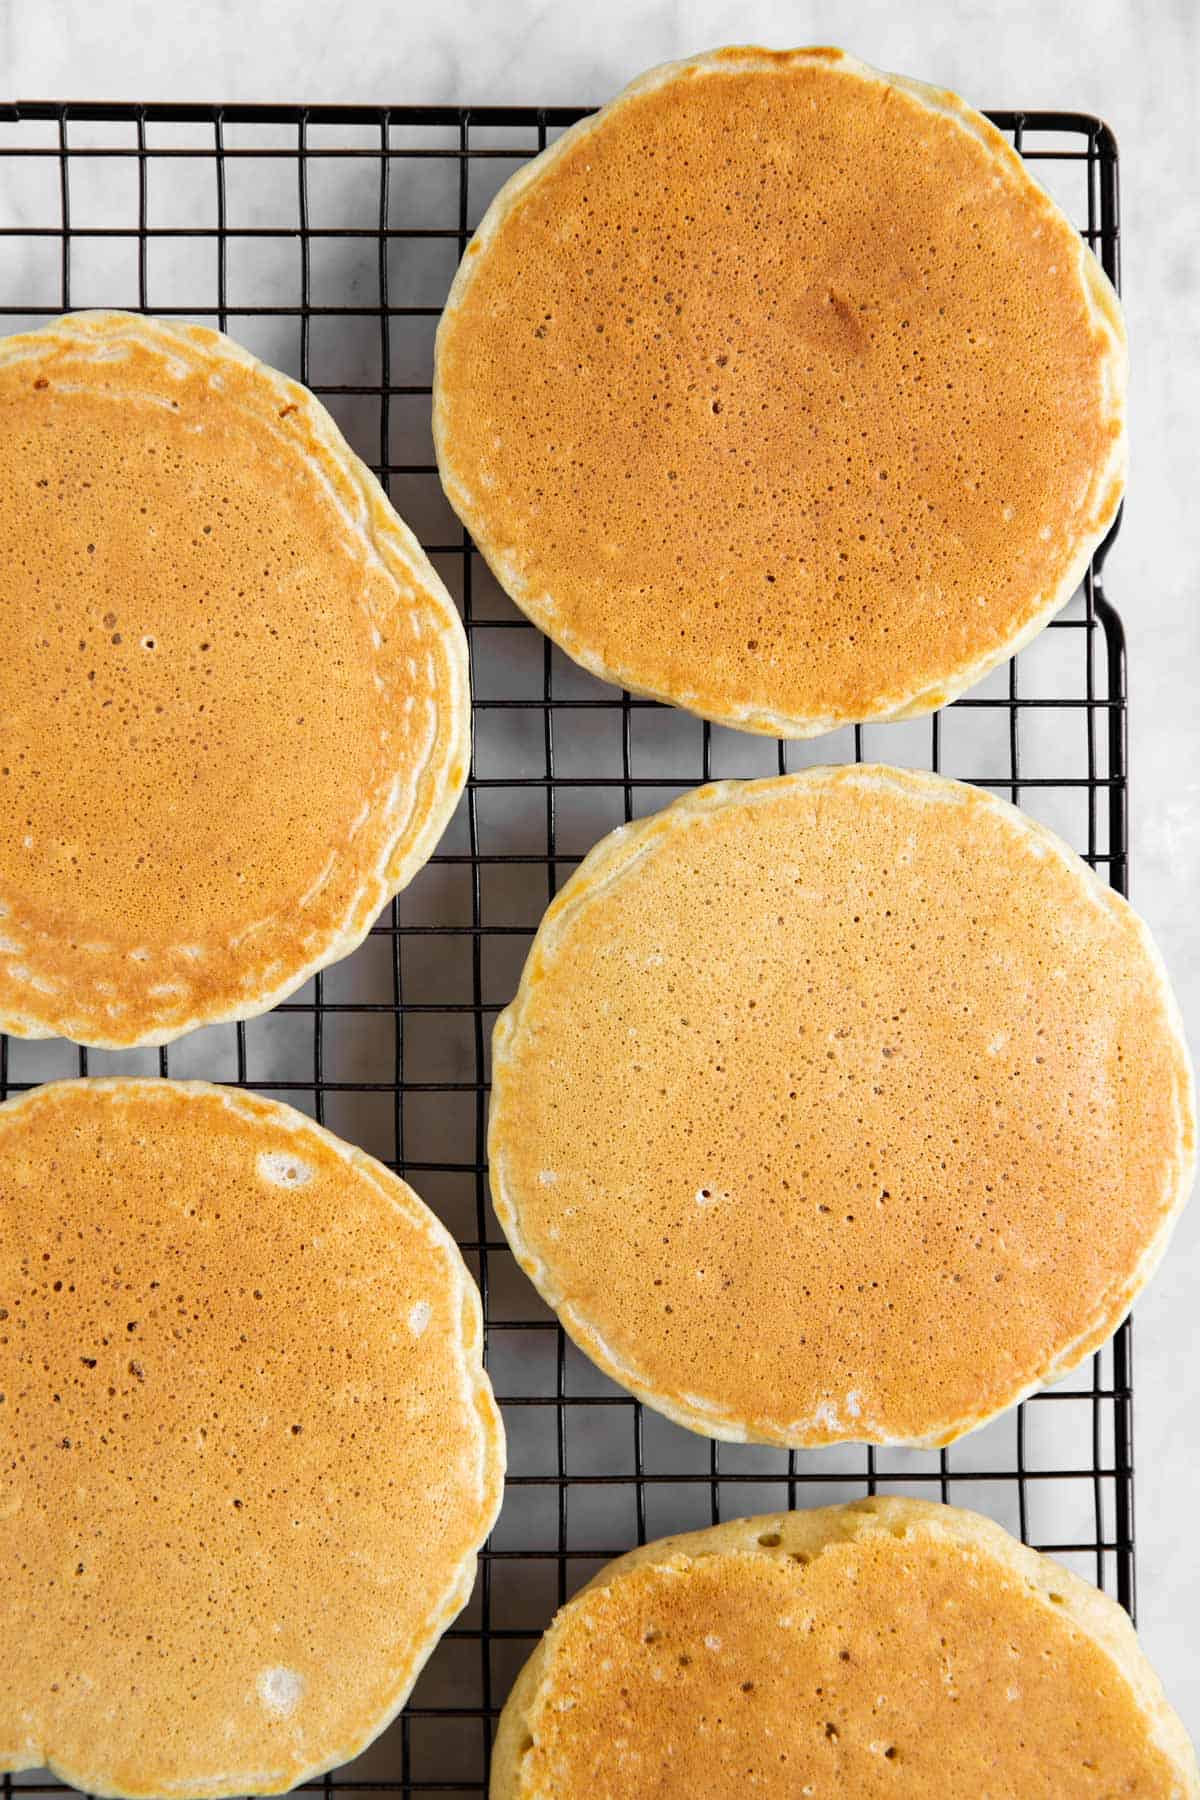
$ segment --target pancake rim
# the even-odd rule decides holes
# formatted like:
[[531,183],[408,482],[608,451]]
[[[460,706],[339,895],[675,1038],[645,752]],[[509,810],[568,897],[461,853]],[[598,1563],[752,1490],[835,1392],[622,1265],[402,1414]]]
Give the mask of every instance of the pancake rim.
[[[659,65],[636,77],[598,111],[575,124],[509,178],[491,202],[460,261],[435,334],[433,386],[433,438],[439,477],[447,498],[509,598],[570,657],[597,678],[634,694],[680,708],[704,719],[755,734],[800,739],[821,735],[851,723],[886,723],[924,716],[969,690],[1035,638],[1080,586],[1093,554],[1113,524],[1124,492],[1128,458],[1126,411],[1128,359],[1126,330],[1120,300],[1099,262],[1074,225],[999,131],[956,93],[905,76],[882,71],[836,48],[814,46],[778,51],[756,46],[728,46]],[[1107,344],[1101,383],[1117,430],[1106,462],[1093,473],[1092,490],[1098,497],[1091,530],[1076,533],[1075,551],[1061,580],[1031,600],[1031,616],[997,647],[917,688],[878,694],[869,711],[786,714],[755,706],[725,707],[702,695],[653,686],[615,655],[605,657],[581,634],[561,621],[553,593],[534,593],[490,530],[487,510],[455,468],[453,427],[441,371],[441,352],[486,252],[531,187],[550,174],[558,160],[610,123],[626,104],[693,74],[778,71],[805,66],[833,66],[869,84],[898,88],[975,139],[993,158],[999,179],[1015,180],[1069,232],[1076,249],[1079,285],[1093,323]],[[457,404],[471,405],[467,394]]]
[[0,1012],[0,1029],[14,1037],[37,1039],[60,1036],[101,1050],[159,1047],[198,1027],[247,1020],[271,1010],[316,973],[347,956],[362,943],[380,909],[412,880],[436,849],[466,784],[471,749],[471,703],[466,633],[453,601],[414,535],[393,506],[376,477],[349,444],[327,410],[309,389],[262,361],[224,333],[196,324],[171,322],[110,308],[67,313],[32,331],[0,338],[0,369],[54,355],[59,350],[78,352],[128,341],[146,347],[160,357],[218,371],[223,362],[245,370],[292,415],[305,434],[290,449],[363,543],[367,557],[378,560],[396,589],[405,578],[420,588],[422,613],[440,657],[439,681],[432,692],[434,728],[426,760],[412,771],[409,816],[398,823],[372,869],[362,875],[340,929],[331,932],[324,948],[253,998],[196,1010],[183,1023],[130,1036],[76,1029],[68,998],[56,1024],[33,1012]]
[[[1111,1337],[1156,1269],[1191,1190],[1196,1165],[1196,1102],[1194,1076],[1182,1019],[1161,955],[1143,918],[1053,831],[1000,796],[942,775],[879,764],[818,765],[782,776],[715,781],[687,792],[657,812],[616,828],[593,847],[547,907],[529,950],[516,995],[495,1021],[492,1046],[492,1088],[488,1127],[489,1178],[494,1210],[515,1258],[578,1347],[605,1373],[646,1405],[687,1429],[720,1441],[767,1443],[789,1448],[863,1442],[896,1447],[940,1448],[1002,1414],[1031,1394],[1060,1380]],[[1165,1155],[1164,1192],[1168,1201],[1159,1224],[1132,1269],[1113,1288],[1096,1315],[1029,1380],[1012,1388],[1000,1403],[935,1423],[920,1437],[897,1437],[830,1426],[827,1418],[805,1420],[799,1433],[762,1419],[755,1424],[690,1405],[684,1395],[664,1396],[638,1367],[618,1356],[586,1314],[563,1296],[553,1272],[526,1242],[520,1223],[521,1202],[506,1180],[504,1147],[506,1086],[518,1080],[511,1046],[522,1030],[525,1014],[573,919],[674,829],[694,816],[767,803],[782,791],[833,785],[897,792],[923,804],[979,807],[991,811],[1065,869],[1092,904],[1131,925],[1163,1009],[1164,1035],[1174,1051],[1177,1140]]]
[[477,1525],[471,1534],[476,1544],[448,1574],[442,1593],[434,1599],[421,1633],[413,1636],[411,1650],[386,1710],[348,1743],[314,1763],[246,1785],[244,1770],[201,1783],[186,1781],[144,1789],[94,1779],[96,1771],[73,1769],[43,1753],[41,1760],[7,1760],[0,1750],[0,1770],[12,1773],[45,1766],[64,1783],[107,1800],[161,1800],[164,1795],[210,1800],[231,1796],[284,1793],[353,1759],[378,1738],[402,1711],[420,1674],[446,1631],[468,1602],[476,1584],[479,1551],[496,1522],[505,1493],[506,1439],[501,1413],[483,1361],[483,1314],[480,1293],[454,1238],[428,1204],[407,1183],[378,1160],[284,1102],[270,1100],[255,1092],[204,1081],[142,1076],[72,1077],[47,1083],[0,1102],[0,1121],[64,1089],[192,1098],[212,1098],[253,1127],[265,1124],[301,1139],[314,1138],[359,1177],[367,1180],[380,1198],[440,1251],[460,1302],[459,1331],[450,1344],[461,1370],[463,1407],[477,1419],[480,1436]]
[[991,1518],[965,1508],[900,1496],[879,1496],[840,1505],[755,1516],[656,1540],[621,1555],[600,1569],[556,1614],[517,1677],[502,1710],[495,1739],[489,1800],[517,1800],[528,1725],[548,1676],[556,1627],[586,1593],[611,1585],[639,1567],[676,1566],[683,1570],[700,1558],[713,1555],[786,1559],[799,1552],[813,1558],[834,1544],[864,1541],[878,1535],[939,1537],[991,1558],[1006,1572],[1020,1578],[1052,1615],[1066,1614],[1086,1638],[1108,1656],[1149,1725],[1149,1736],[1184,1779],[1186,1800],[1200,1796],[1200,1774],[1192,1744],[1123,1608],[1111,1597],[1053,1559],[1026,1546]]

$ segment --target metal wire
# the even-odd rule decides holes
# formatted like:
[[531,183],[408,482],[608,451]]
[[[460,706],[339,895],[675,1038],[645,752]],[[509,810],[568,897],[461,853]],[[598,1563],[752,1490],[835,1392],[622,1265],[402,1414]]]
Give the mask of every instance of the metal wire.
[[[847,1448],[810,1454],[707,1443],[667,1425],[589,1369],[519,1275],[490,1211],[486,1179],[488,1038],[542,907],[587,846],[572,827],[579,803],[613,804],[613,825],[710,776],[729,751],[727,734],[681,720],[690,750],[655,762],[642,737],[663,709],[583,680],[511,609],[497,608],[467,534],[440,526],[425,543],[462,606],[470,648],[477,744],[462,812],[423,878],[388,908],[354,961],[365,973],[351,996],[333,970],[272,1015],[293,1046],[262,1071],[260,1025],[209,1032],[203,1068],[182,1043],[155,1054],[151,1067],[264,1087],[339,1128],[350,1105],[369,1126],[369,1147],[411,1179],[455,1229],[484,1296],[488,1356],[510,1434],[512,1472],[500,1525],[483,1554],[476,1597],[437,1653],[404,1714],[358,1763],[308,1786],[331,1796],[363,1789],[409,1794],[486,1792],[493,1721],[515,1671],[555,1607],[603,1560],[648,1537],[741,1513],[889,1491],[913,1491],[978,1506],[1089,1575],[1134,1610],[1131,1330],[1127,1324],[1089,1369],[945,1452]],[[127,285],[86,300],[248,330],[251,322],[297,322],[296,373],[337,408],[356,447],[404,507],[402,484],[435,477],[431,456],[395,439],[401,408],[430,394],[430,369],[414,366],[396,333],[437,317],[440,306],[391,298],[423,259],[465,248],[485,189],[583,114],[583,109],[181,106],[37,103],[0,107],[0,194],[16,201],[0,218],[5,257],[47,239],[59,257],[55,288],[0,282],[0,318],[37,320],[81,301],[75,266],[86,244],[129,244],[134,253]],[[1121,621],[1102,593],[1102,570],[1113,527],[1075,604],[1046,634],[1059,651],[1049,680],[1031,647],[1000,677],[900,740],[861,729],[821,742],[820,760],[867,753],[973,779],[1025,805],[1082,805],[1073,841],[1122,893],[1127,883],[1125,664]],[[1114,280],[1119,276],[1117,150],[1098,119],[1066,113],[990,114],[1039,173],[1079,179],[1077,223]],[[83,158],[113,171],[136,164],[136,205],[127,221],[90,222],[72,186]],[[372,380],[322,381],[315,366],[314,328],[331,319],[378,345]],[[294,219],[231,223],[231,183],[293,170]],[[254,302],[232,298],[232,255],[295,244],[295,273]],[[315,259],[332,243],[370,264],[376,291],[368,300],[314,298]],[[163,216],[155,197],[164,172],[199,167],[210,184],[214,222]],[[184,294],[156,297],[157,261],[166,246],[213,245],[212,275]],[[333,167],[368,200],[370,219],[318,219],[312,183]],[[414,224],[406,209],[410,174],[452,172],[437,213]],[[33,1084],[22,1044],[0,1039],[0,1096]],[[520,769],[492,766],[494,721],[519,734],[526,758]],[[1000,766],[958,760],[962,720],[983,729]],[[44,218],[22,200],[40,165],[54,171],[57,196]],[[455,993],[429,995],[430,970],[458,972]],[[529,643],[536,675],[513,674],[512,646]],[[3,1794],[49,1791],[55,1784],[4,1777]],[[800,765],[796,746],[766,751],[779,772]],[[92,1071],[146,1064],[92,1052]],[[1072,1528],[1045,1531],[1047,1495]],[[431,1143],[427,1121],[441,1108],[452,1122]],[[610,721],[611,760],[591,748]],[[446,1072],[445,1044],[457,1046],[458,1066]],[[87,1074],[90,1053],[76,1051],[71,1065]],[[521,905],[495,883],[512,880]]]

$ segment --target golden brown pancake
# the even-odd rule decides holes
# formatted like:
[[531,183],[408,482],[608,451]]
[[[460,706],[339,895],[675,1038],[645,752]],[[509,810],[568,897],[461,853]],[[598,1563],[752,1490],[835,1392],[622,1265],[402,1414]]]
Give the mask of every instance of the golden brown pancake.
[[0,555],[6,578],[0,621],[0,1027],[21,1036],[62,1035],[95,1045],[161,1044],[196,1025],[260,1013],[361,940],[384,901],[408,882],[432,851],[465,783],[470,727],[465,638],[451,601],[414,539],[314,397],[214,331],[111,313],[70,315],[32,334],[0,341]]
[[1133,1794],[1147,1800],[1189,1800],[1200,1793],[1195,1754],[1121,1608],[1100,1592],[977,1514],[925,1502],[891,1498],[744,1520],[652,1543],[612,1562],[560,1612],[518,1679],[501,1717],[493,1763],[490,1800],[675,1800],[755,1795],[828,1800],[1089,1800]]
[[506,591],[569,655],[602,678],[745,730],[803,738],[854,721],[925,714],[968,687],[1040,629],[1072,593],[1117,508],[1124,479],[1125,336],[1118,303],[1094,256],[998,132],[954,95],[871,69],[838,51],[731,48],[653,70],[515,174],[493,202],[461,263],[438,333],[433,426],[446,493]]
[[402,1180],[286,1106],[208,1084],[109,1079],[52,1084],[0,1107],[0,1609],[6,1661],[0,1688],[0,1769],[48,1765],[64,1780],[96,1794],[210,1796],[277,1792],[354,1756],[396,1714],[432,1647],[470,1595],[478,1548],[499,1510],[504,1462],[503,1432],[482,1363],[479,1295],[450,1236]]
[[578,1344],[605,1372],[673,1420],[714,1437],[800,1446],[846,1441],[944,1444],[1075,1366],[1113,1332],[1156,1264],[1191,1183],[1195,1140],[1192,1079],[1179,1016],[1154,945],[1137,915],[1048,830],[983,791],[930,774],[850,765],[760,781],[715,783],[601,840],[562,890],[540,925],[515,1000],[495,1026],[490,1131],[492,1197],[515,1255]]

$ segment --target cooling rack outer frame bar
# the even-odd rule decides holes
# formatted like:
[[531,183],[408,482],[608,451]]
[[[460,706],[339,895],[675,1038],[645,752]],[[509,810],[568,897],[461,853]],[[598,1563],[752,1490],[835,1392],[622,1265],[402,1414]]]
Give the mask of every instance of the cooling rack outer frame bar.
[[[439,1207],[442,1190],[460,1195],[453,1227],[481,1286],[494,1379],[516,1452],[501,1526],[483,1553],[476,1599],[445,1640],[452,1680],[431,1669],[371,1760],[306,1785],[315,1792],[486,1793],[493,1725],[509,1683],[556,1602],[628,1543],[725,1516],[898,1489],[990,1510],[1003,1498],[1023,1539],[1074,1558],[1133,1614],[1135,1597],[1131,1326],[1092,1362],[1087,1388],[1052,1390],[1019,1408],[1003,1458],[970,1453],[971,1438],[898,1473],[886,1452],[860,1448],[854,1468],[830,1454],[773,1453],[770,1469],[739,1456],[739,1447],[705,1443],[686,1473],[665,1472],[656,1460],[658,1423],[630,1398],[581,1374],[561,1330],[512,1275],[511,1256],[489,1211],[486,1169],[487,1039],[501,1004],[487,959],[524,938],[580,854],[570,816],[581,791],[604,792],[625,819],[725,770],[719,732],[693,719],[694,759],[649,767],[642,736],[652,705],[611,689],[567,693],[557,655],[524,619],[498,616],[469,536],[459,530],[424,544],[457,594],[471,643],[476,748],[460,821],[430,863],[463,887],[454,919],[422,916],[403,895],[382,914],[364,948],[380,985],[350,1005],[331,970],[276,1012],[303,1040],[307,1063],[266,1079],[258,1072],[255,1027],[228,1026],[228,1065],[187,1071],[276,1093],[338,1129],[344,1104],[363,1102],[391,1121],[387,1147],[368,1144]],[[289,319],[298,334],[295,372],[319,393],[346,396],[366,421],[351,438],[405,511],[402,480],[436,480],[432,465],[394,452],[396,411],[431,393],[432,368],[399,369],[393,323],[431,325],[439,306],[398,304],[392,244],[417,257],[425,242],[464,249],[477,213],[471,173],[531,156],[591,107],[253,105],[35,101],[0,104],[0,191],[22,192],[23,158],[55,166],[14,225],[0,218],[0,268],[10,239],[46,238],[57,277],[53,293],[22,294],[0,279],[0,332],[64,310],[77,300],[79,241],[114,235],[137,241],[128,288],[104,296],[114,306],[201,318],[234,331],[245,316]],[[1079,810],[1075,845],[1123,894],[1129,890],[1125,642],[1120,616],[1103,594],[1103,569],[1120,517],[1094,557],[1079,600],[1047,632],[1071,657],[1059,691],[1045,693],[1024,653],[983,689],[905,730],[922,732],[924,766],[980,782],[1018,803],[1070,792]],[[1115,284],[1121,283],[1117,141],[1102,120],[1073,112],[998,110],[987,114],[1035,169],[1072,164],[1085,192],[1075,220]],[[230,224],[232,168],[248,158],[283,160],[296,202],[295,223],[275,232]],[[230,304],[232,246],[275,236],[297,241],[296,271],[276,306]],[[137,201],[119,227],[90,230],[71,184],[77,158],[137,162]],[[146,193],[158,158],[208,163],[213,222],[158,224]],[[377,271],[378,301],[358,306],[322,303],[314,269],[323,236],[363,241]],[[312,348],[314,330],[345,316],[379,337],[374,379],[323,387]],[[315,226],[309,173],[330,158],[358,160],[375,224]],[[155,306],[155,239],[215,239],[212,281],[173,306]],[[402,165],[429,156],[448,160],[454,172],[438,215],[392,225]],[[954,749],[954,719],[990,716],[1004,745],[1000,767],[962,766]],[[1085,1497],[1081,1524],[1069,1542],[1049,1543],[1038,1519],[1041,1497],[1057,1487]],[[486,732],[497,717],[520,721],[537,768],[518,775],[493,763]],[[410,962],[441,948],[463,973],[453,1000],[417,990]],[[431,1153],[414,1134],[414,1107],[460,1106],[460,1139]],[[519,689],[497,686],[503,641],[525,632],[538,680]],[[1070,766],[1047,765],[1040,732],[1055,708],[1078,722]],[[343,1062],[337,1033],[382,1028],[388,1046],[370,1066]],[[578,753],[584,721],[611,723],[616,761],[596,768]],[[527,913],[498,916],[491,883],[496,874],[532,880]],[[465,1061],[453,1075],[423,1067],[430,1029],[461,1041]],[[23,1047],[0,1038],[0,1097],[30,1085]],[[627,1455],[601,1467],[580,1446],[616,1422],[627,1428]],[[520,811],[526,842],[489,845],[497,808]],[[1070,1416],[1085,1420],[1091,1452],[1072,1462],[1057,1426]],[[820,742],[828,760],[864,754],[862,729]],[[628,1531],[595,1517],[595,1489],[607,1489]],[[2,1796],[53,1791],[58,1784],[4,1776]],[[183,1073],[184,1042],[155,1053],[159,1074]],[[542,1355],[545,1379],[527,1379],[513,1347]],[[1054,1454],[1040,1459],[1032,1419],[1052,1422]],[[674,1519],[664,1506],[700,1504],[705,1518]],[[89,1052],[72,1050],[70,1072],[89,1073]],[[355,128],[353,141],[335,142],[326,128]],[[155,126],[200,128],[157,140]],[[248,142],[239,127],[274,128]],[[86,125],[126,128],[87,137]],[[797,766],[779,744],[778,769]],[[867,728],[876,757],[887,744]]]

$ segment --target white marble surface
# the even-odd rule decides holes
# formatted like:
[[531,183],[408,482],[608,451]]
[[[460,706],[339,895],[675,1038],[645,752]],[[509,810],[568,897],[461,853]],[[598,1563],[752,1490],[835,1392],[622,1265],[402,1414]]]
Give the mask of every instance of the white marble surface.
[[[1058,107],[1100,113],[1115,127],[1122,149],[1125,290],[1134,359],[1132,479],[1124,528],[1108,569],[1108,593],[1123,612],[1130,640],[1134,896],[1159,935],[1194,1035],[1200,1022],[1195,899],[1200,877],[1200,510],[1194,494],[1200,378],[1200,133],[1191,121],[1200,63],[1198,13],[1188,0],[965,0],[942,6],[918,0],[842,0],[839,5],[681,0],[575,8],[516,1],[493,7],[443,0],[435,7],[388,0],[210,5],[200,0],[0,0],[0,98],[40,98],[578,103],[602,100],[640,68],[675,55],[729,41],[839,42],[869,60],[957,88],[981,105]],[[1200,1578],[1193,1525],[1200,1492],[1200,1389],[1192,1295],[1200,1274],[1199,1208],[1183,1223],[1166,1264],[1138,1310],[1136,1368],[1137,1515],[1142,1635],[1194,1737],[1200,1736]]]

